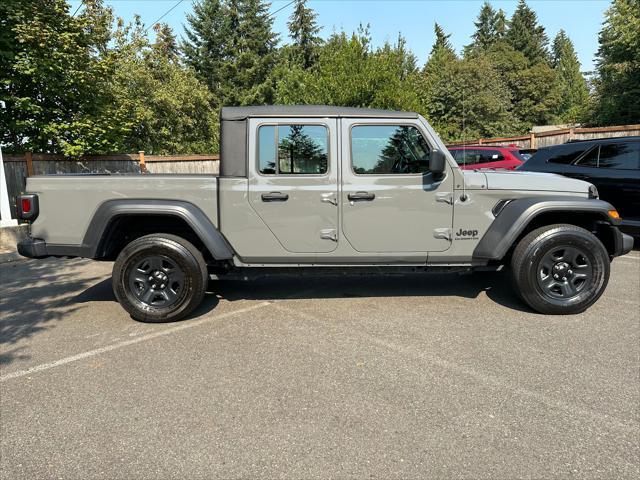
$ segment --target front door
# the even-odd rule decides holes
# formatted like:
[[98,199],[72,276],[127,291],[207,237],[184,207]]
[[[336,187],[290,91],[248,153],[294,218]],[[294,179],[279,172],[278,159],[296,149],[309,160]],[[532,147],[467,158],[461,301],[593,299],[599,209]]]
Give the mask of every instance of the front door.
[[427,141],[428,134],[418,121],[404,120],[400,121],[343,119],[341,131],[343,157],[341,201],[342,211],[342,227],[346,239],[355,250],[362,252],[400,253],[411,252],[439,252],[447,250],[451,244],[450,236],[453,218],[453,176],[449,166],[443,178],[434,178],[429,171],[429,156],[434,146]]
[[285,250],[294,253],[327,253],[336,249],[338,238],[337,136],[335,119],[277,119],[251,119],[250,131],[256,133],[249,143],[250,180],[249,185],[249,203]]

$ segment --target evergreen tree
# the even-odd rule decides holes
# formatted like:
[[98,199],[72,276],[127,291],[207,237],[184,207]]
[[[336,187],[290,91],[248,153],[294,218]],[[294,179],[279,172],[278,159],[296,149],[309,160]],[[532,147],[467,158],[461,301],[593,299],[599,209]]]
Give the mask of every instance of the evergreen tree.
[[273,83],[269,78],[277,59],[276,52],[277,36],[272,29],[272,19],[268,12],[268,4],[262,0],[203,0],[194,5],[194,13],[187,16],[186,39],[182,47],[187,62],[208,86],[213,95],[214,106],[269,103],[273,100]]
[[506,34],[506,41],[517,51],[522,52],[532,65],[539,62],[548,61],[548,39],[544,27],[538,24],[537,16],[535,12],[529,8],[524,0],[519,0],[518,5],[511,19],[509,28]]
[[469,51],[478,50],[483,51],[490,47],[497,39],[496,23],[497,19],[497,13],[489,3],[485,1],[485,2],[482,6],[476,22],[474,22],[476,29],[472,37],[473,41],[471,45],[467,46],[465,50]]
[[311,8],[307,8],[306,4],[306,0],[296,0],[294,10],[288,23],[289,34],[293,42],[293,53],[295,61],[305,69],[312,66],[317,58],[318,48],[321,45],[322,41],[318,34],[321,29],[317,24],[316,19],[317,15]]
[[168,24],[164,23],[160,24],[155,24],[153,27],[156,34],[156,39],[153,48],[157,50],[158,54],[164,57],[170,61],[177,62],[179,57],[179,51],[176,37],[171,28]]
[[494,18],[494,23],[495,41],[501,41],[505,39],[508,29],[508,21],[505,13],[503,9],[499,9],[496,14]]
[[220,106],[223,101],[226,77],[225,66],[230,55],[232,35],[233,34],[230,16],[226,5],[220,0],[203,0],[193,4],[193,14],[187,14],[187,26],[185,30],[186,38],[181,47],[186,63],[195,71],[198,76],[208,87],[213,96],[213,102],[215,106]]
[[446,34],[441,26],[437,22],[434,25],[434,31],[436,38],[431,50],[430,55],[423,69],[423,74],[428,77],[431,75],[437,75],[438,70],[458,58],[449,40],[451,34]]
[[584,77],[580,71],[580,65],[573,44],[564,31],[561,29],[554,39],[552,51],[552,61],[558,80],[561,100],[558,106],[557,116],[560,121],[574,123],[579,121],[584,115],[587,107],[588,99],[588,88]]
[[594,106],[592,114],[592,123],[600,125],[631,124],[640,123],[640,0],[614,0],[605,15],[605,21],[599,36],[599,48],[597,56],[597,75],[594,83],[596,92]]
[[229,90],[227,94],[228,104],[239,105],[273,103],[274,93],[274,86],[270,79],[271,72],[277,61],[277,51],[278,35],[273,32],[273,20],[268,11],[269,4],[262,0],[237,0],[239,11],[239,22],[237,32],[237,50],[232,52],[236,60],[232,66],[231,74],[226,82]]

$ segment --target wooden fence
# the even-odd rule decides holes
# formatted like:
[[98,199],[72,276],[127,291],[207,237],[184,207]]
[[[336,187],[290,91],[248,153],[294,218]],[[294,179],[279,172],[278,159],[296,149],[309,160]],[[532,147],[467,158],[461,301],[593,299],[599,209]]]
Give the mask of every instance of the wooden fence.
[[219,174],[219,158],[218,154],[204,155],[187,155],[171,156],[145,155],[144,151],[136,154],[101,155],[87,156],[76,159],[70,159],[60,155],[27,153],[19,155],[3,154],[4,167],[7,186],[13,216],[15,217],[15,196],[24,191],[27,177],[35,175],[77,174],[141,174],[145,173],[156,174]]
[[535,149],[543,147],[565,143],[572,140],[586,140],[600,138],[620,137],[629,136],[636,136],[640,135],[640,125],[624,125],[620,126],[585,128],[567,128],[543,132],[531,133],[524,136],[475,139],[468,141],[451,142],[446,146],[471,145],[506,146],[515,145],[523,149]]

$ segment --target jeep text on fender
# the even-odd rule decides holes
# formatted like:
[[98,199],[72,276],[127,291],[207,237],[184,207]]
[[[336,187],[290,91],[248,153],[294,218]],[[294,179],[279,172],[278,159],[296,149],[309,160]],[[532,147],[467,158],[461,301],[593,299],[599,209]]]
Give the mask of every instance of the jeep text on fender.
[[167,321],[185,317],[203,298],[210,272],[222,273],[242,269],[244,274],[282,267],[359,269],[366,267],[416,268],[421,267],[491,268],[506,264],[512,267],[517,292],[532,308],[544,313],[575,313],[585,310],[597,300],[607,286],[610,260],[631,250],[633,239],[618,231],[619,217],[611,205],[598,199],[594,187],[586,182],[547,174],[491,171],[461,171],[427,121],[416,113],[318,106],[228,107],[221,111],[221,175],[130,175],[46,176],[28,178],[27,193],[18,200],[22,218],[31,221],[31,238],[18,244],[19,253],[27,257],[78,256],[114,262],[113,287],[119,301],[134,318],[145,321]]

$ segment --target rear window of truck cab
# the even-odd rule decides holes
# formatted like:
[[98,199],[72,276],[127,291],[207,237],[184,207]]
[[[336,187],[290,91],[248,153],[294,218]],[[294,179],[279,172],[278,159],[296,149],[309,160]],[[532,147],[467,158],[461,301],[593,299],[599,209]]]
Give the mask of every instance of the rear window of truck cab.
[[258,153],[259,173],[266,175],[326,174],[328,167],[328,130],[326,126],[320,125],[290,124],[292,125],[261,125],[258,130]]

